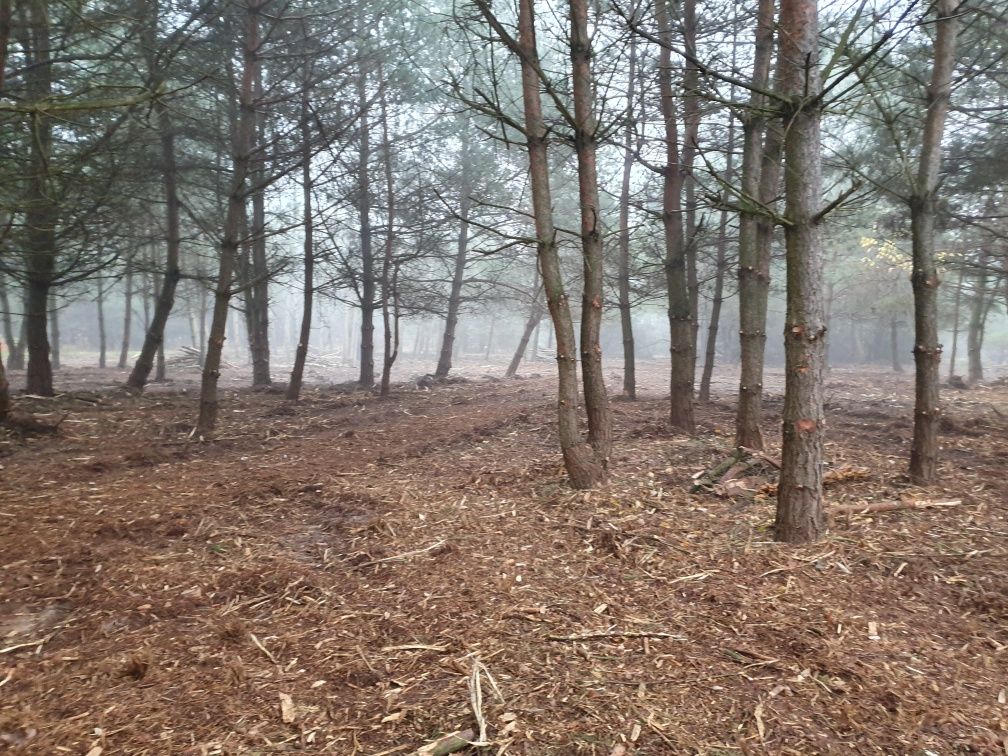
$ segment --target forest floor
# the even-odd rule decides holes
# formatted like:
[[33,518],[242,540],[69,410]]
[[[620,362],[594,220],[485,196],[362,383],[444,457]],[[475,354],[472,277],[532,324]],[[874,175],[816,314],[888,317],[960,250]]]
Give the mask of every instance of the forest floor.
[[[406,754],[450,731],[485,728],[491,754],[998,754],[1008,752],[1008,385],[947,391],[940,486],[921,490],[906,483],[912,378],[865,370],[834,370],[829,386],[828,497],[832,504],[905,500],[954,503],[934,508],[836,516],[826,539],[802,548],[771,543],[772,475],[748,480],[730,492],[690,494],[692,477],[732,451],[732,375],[720,377],[721,398],[698,409],[699,432],[692,438],[667,431],[664,367],[641,367],[642,400],[614,403],[615,439],[611,483],[595,491],[577,493],[566,487],[553,431],[553,381],[548,377],[503,381],[478,378],[427,390],[405,385],[389,398],[314,386],[295,408],[273,393],[225,391],[219,441],[205,445],[188,439],[196,401],[183,382],[137,397],[93,385],[95,373],[64,371],[58,380],[73,389],[53,400],[21,398],[21,408],[68,413],[56,436],[0,439],[0,750],[42,754],[225,754],[303,751],[339,754]],[[766,436],[776,454],[780,374],[771,375]]]

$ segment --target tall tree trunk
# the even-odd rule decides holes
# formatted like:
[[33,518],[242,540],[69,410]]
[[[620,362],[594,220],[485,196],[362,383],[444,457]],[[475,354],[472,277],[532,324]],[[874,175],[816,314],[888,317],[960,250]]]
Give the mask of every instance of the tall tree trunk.
[[604,291],[604,265],[601,211],[599,199],[597,172],[597,126],[594,110],[594,90],[591,67],[592,48],[588,28],[588,0],[570,0],[572,91],[574,106],[574,140],[578,166],[580,222],[583,269],[583,287],[580,342],[584,399],[588,423],[588,439],[603,465],[607,464],[611,446],[612,423],[602,362],[600,339]]
[[902,373],[903,369],[900,358],[898,332],[899,324],[899,319],[895,316],[890,317],[890,345],[892,365],[893,372],[898,373]]
[[469,225],[469,215],[472,203],[471,196],[471,174],[472,170],[469,143],[471,136],[466,127],[463,139],[461,162],[460,183],[459,228],[454,269],[439,359],[434,373],[437,378],[444,378],[450,372],[461,303],[468,249]]
[[125,267],[124,315],[123,324],[123,335],[118,364],[119,369],[126,368],[129,355],[131,339],[133,286],[134,274],[132,259],[127,259]]
[[[42,107],[30,115],[31,140],[29,149],[27,189],[24,202],[26,290],[26,336],[28,356],[26,387],[27,393],[45,396],[53,395],[53,365],[50,358],[50,345],[47,330],[50,294],[56,267],[56,236],[57,210],[50,185],[50,159],[52,148],[52,121]],[[47,3],[43,0],[29,0],[27,13],[29,20],[33,65],[27,66],[24,74],[27,101],[40,104],[52,95],[53,73],[50,40],[50,27]]]
[[60,348],[61,346],[60,329],[59,306],[55,296],[51,294],[50,298],[49,321],[49,326],[51,346],[51,362],[53,370],[57,370],[61,368]]
[[914,353],[915,365],[915,394],[914,429],[909,469],[911,480],[918,484],[934,482],[936,476],[939,447],[938,435],[941,416],[939,374],[942,347],[939,342],[938,323],[938,287],[940,283],[934,255],[934,234],[943,132],[950,101],[951,81],[955,64],[955,51],[958,23],[958,0],[936,0],[934,7],[937,16],[932,75],[928,92],[927,105],[917,177],[911,202],[911,219],[915,337]]
[[392,146],[389,135],[386,90],[386,82],[380,67],[379,72],[380,81],[379,86],[380,113],[382,133],[382,147],[387,209],[387,223],[382,266],[381,289],[381,301],[383,328],[383,362],[380,386],[380,396],[388,396],[390,392],[391,369],[397,356],[398,338],[393,338],[398,327],[397,318],[393,312],[398,307],[394,300],[397,295],[395,283],[393,279],[396,274],[393,255],[395,240],[395,190],[393,172]]
[[8,369],[20,369],[14,365],[15,350],[17,349],[17,343],[14,331],[12,313],[10,300],[4,277],[0,274],[0,307],[3,311],[3,327],[4,339],[8,348]]
[[[160,148],[162,189],[165,199],[165,220],[166,242],[165,270],[151,320],[146,332],[142,347],[126,384],[137,391],[142,390],[149,378],[156,355],[160,355],[157,378],[164,379],[163,343],[166,325],[174,305],[176,289],[181,276],[180,263],[180,204],[178,190],[178,172],[175,145],[175,131],[168,106],[161,97],[152,103],[156,115]],[[157,20],[160,14],[158,0],[141,0],[141,6],[146,8],[143,44],[147,67],[152,89],[157,90],[164,82],[165,74],[159,67],[155,53],[157,49]],[[124,367],[129,354],[127,346],[132,279],[132,267],[127,262],[127,316],[123,351],[120,356],[120,367]]]
[[982,247],[978,257],[971,306],[970,318],[967,336],[967,348],[968,364],[967,383],[971,386],[983,381],[982,350],[984,328],[988,297],[988,283],[987,279],[988,253],[986,249]]
[[98,290],[96,299],[97,321],[99,336],[99,368],[103,370],[106,366],[107,343],[106,328],[104,310],[104,294],[103,285],[99,282]]
[[487,339],[485,354],[485,361],[489,362],[491,356],[495,325],[496,321],[495,319],[491,319]]
[[301,109],[302,191],[304,247],[303,251],[304,269],[303,302],[300,329],[294,363],[285,397],[290,401],[298,402],[311,333],[314,289],[314,245],[312,199],[313,183],[311,171],[311,131],[308,81],[306,77],[302,90]]
[[9,386],[4,366],[2,350],[0,348],[0,424],[6,419],[10,412],[11,403],[10,399]]
[[[632,169],[634,164],[637,62],[636,35],[631,35],[629,43],[626,98],[627,104],[623,147],[624,151],[621,187],[619,202],[619,252],[618,293],[623,349],[623,398],[636,400],[635,354],[630,283],[630,202]],[[632,9],[632,15],[637,15],[636,3]]]
[[768,120],[764,114],[769,106],[764,93],[769,85],[773,46],[775,0],[759,0],[756,31],[756,42],[749,109],[743,122],[743,142],[741,186],[745,204],[752,203],[752,212],[740,213],[738,247],[740,375],[739,394],[736,417],[736,445],[762,450],[764,444],[760,425],[762,418],[763,377],[770,267],[770,246],[773,234],[773,221],[764,216],[760,204],[772,203],[778,189],[782,131],[775,119]]
[[[523,108],[530,181],[539,262],[547,303],[556,331],[558,378],[558,435],[566,469],[572,486],[579,489],[591,488],[606,478],[604,462],[592,446],[582,440],[578,424],[577,348],[568,298],[565,291],[553,217],[547,149],[549,134],[542,111],[539,72],[540,66],[535,35],[534,0],[518,0],[518,37],[515,51],[521,62]],[[502,37],[507,34],[491,11],[488,0],[476,0],[480,10]]]
[[823,414],[823,379],[826,329],[823,304],[823,259],[819,213],[822,209],[820,120],[821,119],[817,0],[782,0],[779,27],[779,65],[780,94],[789,99],[784,109],[786,217],[787,302],[785,324],[785,393],[782,422],[783,436],[775,529],[777,540],[800,544],[818,539],[827,529],[822,497],[822,451],[825,420]]
[[258,16],[263,0],[248,0],[242,53],[243,65],[239,90],[239,113],[235,136],[232,178],[223,230],[217,279],[215,289],[213,313],[202,374],[199,416],[195,431],[199,437],[208,437],[214,432],[219,410],[218,387],[222,352],[224,344],[234,268],[239,246],[239,237],[247,195],[247,183],[254,140],[256,119],[253,88],[258,67],[259,39],[259,27]]
[[[251,241],[251,286],[249,292],[249,304],[251,311],[250,350],[253,373],[253,386],[266,386],[271,384],[269,331],[269,269],[267,257],[265,209],[265,133],[262,110],[256,107],[256,143],[251,160],[251,180],[254,187],[251,198],[252,212]],[[262,71],[259,65],[254,85],[254,102],[259,103],[263,98]]]
[[952,337],[952,341],[949,364],[948,378],[951,380],[955,373],[955,369],[957,358],[958,344],[960,329],[961,302],[964,274],[964,267],[960,267],[958,279],[955,292]]
[[698,349],[699,314],[698,249],[698,234],[696,184],[693,171],[698,145],[699,130],[701,121],[699,79],[699,70],[692,61],[696,59],[696,37],[697,33],[696,0],[682,0],[682,21],[683,41],[687,56],[683,80],[683,122],[684,128],[680,169],[683,174],[683,184],[685,211],[685,250],[687,270],[687,289],[690,302],[691,331],[691,375],[695,378]]
[[370,216],[370,181],[369,177],[370,139],[367,88],[367,74],[362,65],[357,79],[359,115],[358,196],[358,210],[360,222],[361,275],[360,296],[361,310],[359,386],[370,390],[375,384],[374,365],[374,314],[376,294],[372,232]]
[[[726,270],[728,211],[725,207],[720,214],[716,247],[714,288],[712,294],[711,309],[705,348],[705,357],[699,392],[699,401],[705,403],[710,401],[710,391],[713,371],[715,362],[720,315],[723,302],[724,278]],[[732,119],[729,124],[725,177],[727,184],[732,181],[735,141],[735,123]],[[727,205],[728,196],[726,191],[724,199]]]
[[522,335],[511,360],[505,372],[504,378],[515,378],[519,366],[526,352],[531,336],[538,328],[543,315],[541,300],[542,286],[538,283]]
[[667,0],[657,0],[656,17],[660,36],[664,43],[660,49],[658,73],[666,152],[663,185],[663,219],[665,242],[665,270],[668,295],[668,315],[670,331],[671,368],[670,373],[670,423],[675,428],[691,434],[695,430],[693,399],[694,377],[693,328],[687,276],[687,255],[683,225],[682,200],[683,174],[680,169],[677,115],[673,91],[671,52],[672,41]]

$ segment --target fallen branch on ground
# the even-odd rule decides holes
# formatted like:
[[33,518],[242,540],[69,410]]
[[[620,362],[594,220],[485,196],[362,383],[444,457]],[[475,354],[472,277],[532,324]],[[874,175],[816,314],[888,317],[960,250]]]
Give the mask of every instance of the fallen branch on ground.
[[546,637],[550,640],[568,642],[574,642],[586,640],[595,640],[609,638],[651,638],[664,639],[685,640],[684,636],[663,632],[633,631],[601,631],[581,634],[569,635],[551,635]]
[[908,509],[922,509],[958,506],[963,503],[961,499],[944,501],[929,501],[923,500],[870,502],[862,504],[844,505],[833,505],[829,507],[829,511],[835,514],[862,514],[893,511]]

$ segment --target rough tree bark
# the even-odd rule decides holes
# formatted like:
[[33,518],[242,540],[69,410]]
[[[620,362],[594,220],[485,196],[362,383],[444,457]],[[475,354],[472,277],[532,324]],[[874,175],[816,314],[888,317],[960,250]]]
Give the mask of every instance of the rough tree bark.
[[239,108],[238,123],[235,130],[232,177],[224,223],[217,279],[214,292],[214,305],[202,375],[199,414],[195,431],[199,437],[209,437],[214,431],[219,410],[218,387],[222,352],[225,339],[233,273],[238,252],[242,217],[246,201],[251,153],[253,148],[256,120],[253,87],[258,66],[259,40],[259,11],[264,0],[248,0],[242,54],[243,63],[239,93]]
[[53,369],[57,370],[61,368],[60,350],[61,345],[60,330],[59,306],[55,296],[50,297],[51,302],[49,310],[49,335],[51,346],[51,364]]
[[940,283],[935,261],[934,246],[934,231],[941,160],[941,146],[945,122],[950,103],[951,81],[955,63],[955,50],[958,27],[957,0],[936,0],[934,7],[936,15],[936,32],[933,54],[933,69],[927,96],[927,106],[915,188],[910,201],[913,269],[911,278],[914,297],[914,333],[915,391],[914,428],[909,471],[912,482],[923,484],[933,482],[936,476],[939,447],[938,436],[941,417],[939,375],[942,348],[938,340],[938,287]]
[[362,64],[357,80],[359,116],[358,193],[358,210],[360,225],[361,278],[360,289],[361,319],[360,336],[360,363],[358,383],[362,388],[371,389],[375,384],[374,365],[374,315],[376,290],[372,233],[370,217],[370,181],[369,177],[370,141],[367,88],[367,73]]
[[10,412],[11,403],[10,400],[9,386],[4,365],[2,350],[0,348],[0,424],[6,419]]
[[602,225],[597,176],[597,126],[594,110],[594,89],[591,68],[592,48],[588,28],[588,0],[570,0],[572,91],[574,106],[574,141],[578,165],[580,224],[583,270],[583,288],[580,341],[584,398],[588,424],[588,440],[604,466],[607,462],[611,448],[612,423],[602,363],[600,339],[604,291]]
[[[636,399],[635,355],[630,286],[630,202],[632,169],[634,164],[637,61],[636,35],[631,35],[629,43],[627,70],[626,110],[624,132],[622,177],[619,204],[619,249],[618,294],[623,350],[623,397],[632,400]],[[632,9],[632,15],[637,14],[636,4]]]
[[[176,288],[181,276],[180,263],[180,206],[178,190],[178,174],[175,145],[175,131],[168,107],[162,98],[156,98],[152,106],[156,115],[160,148],[162,189],[165,200],[165,222],[166,244],[165,270],[151,320],[139,354],[126,384],[134,390],[142,390],[148,380],[156,358],[163,346],[165,327],[174,305]],[[165,77],[157,62],[157,20],[159,16],[159,0],[144,0],[141,4],[147,22],[142,33],[146,63],[151,89],[156,92],[163,84]],[[128,338],[132,288],[132,267],[127,262],[127,307],[123,350],[120,355],[120,367],[124,367],[128,358]]]
[[[53,201],[49,175],[53,128],[51,119],[41,107],[30,114],[31,136],[28,160],[28,181],[24,202],[26,290],[25,301],[26,338],[28,356],[26,386],[27,393],[47,396],[53,395],[53,365],[50,358],[50,344],[47,328],[50,294],[56,268],[56,232],[57,211]],[[29,0],[27,12],[29,27],[31,65],[26,66],[24,74],[27,99],[31,102],[42,102],[52,95],[53,75],[48,9],[44,0]]]
[[300,121],[301,138],[303,227],[304,240],[303,255],[303,265],[304,277],[302,314],[297,348],[291,374],[286,393],[286,399],[294,402],[298,401],[303,379],[304,368],[307,356],[312,324],[314,285],[314,234],[312,201],[313,183],[311,170],[312,138],[307,80],[307,75],[302,90]]
[[826,329],[823,304],[823,264],[820,223],[822,204],[820,122],[821,118],[817,0],[782,0],[779,25],[779,72],[780,94],[788,99],[782,111],[785,135],[785,165],[787,292],[785,327],[785,394],[782,423],[783,437],[775,528],[776,540],[803,544],[818,539],[827,529],[822,496],[822,451],[825,420],[823,414],[823,388]]
[[760,0],[758,7],[752,88],[748,111],[743,122],[743,145],[741,175],[743,206],[753,205],[752,212],[742,212],[739,217],[738,264],[739,294],[740,379],[736,421],[736,445],[763,450],[763,439],[760,425],[762,417],[762,389],[770,267],[770,245],[773,233],[773,221],[762,214],[759,205],[772,202],[777,193],[782,132],[775,120],[768,120],[765,114],[769,105],[763,93],[769,85],[773,46],[775,0]]
[[590,444],[582,440],[578,424],[577,348],[569,303],[564,286],[553,216],[547,149],[549,133],[543,114],[540,92],[540,68],[535,31],[534,0],[518,0],[518,39],[513,40],[491,11],[488,0],[476,0],[477,5],[487,20],[520,60],[525,134],[536,237],[537,252],[547,303],[556,332],[556,356],[558,368],[558,434],[565,465],[572,487],[580,489],[590,488],[607,478],[604,461]]
[[699,309],[698,252],[698,232],[696,190],[696,183],[694,175],[694,165],[699,146],[698,141],[701,119],[699,80],[699,70],[693,61],[696,60],[696,37],[697,33],[696,0],[684,0],[681,4],[683,43],[687,56],[684,67],[683,84],[683,124],[684,128],[680,169],[683,175],[685,238],[685,251],[687,272],[687,289],[690,305],[691,329],[691,375],[695,379],[698,350]]
[[663,181],[663,206],[662,217],[665,241],[665,271],[668,294],[668,311],[671,361],[670,378],[670,423],[675,428],[691,434],[695,430],[693,397],[694,379],[693,328],[687,278],[686,247],[683,228],[682,205],[683,174],[680,169],[677,115],[672,79],[671,32],[667,0],[656,0],[656,15],[659,34],[664,43],[660,49],[658,74],[666,153]]
[[437,378],[445,378],[451,370],[456,331],[458,322],[468,249],[469,225],[469,214],[471,210],[471,170],[470,137],[467,118],[465,120],[466,128],[464,128],[459,185],[460,200],[459,211],[459,228],[454,269],[438,363],[434,373]]
[[3,311],[3,323],[4,339],[8,349],[8,369],[22,369],[16,366],[14,360],[17,343],[14,331],[11,305],[4,277],[0,274],[0,307]]

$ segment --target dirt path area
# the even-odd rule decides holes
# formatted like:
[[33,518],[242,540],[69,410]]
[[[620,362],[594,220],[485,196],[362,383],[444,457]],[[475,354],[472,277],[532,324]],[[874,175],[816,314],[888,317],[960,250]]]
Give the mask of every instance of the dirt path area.
[[390,399],[318,389],[293,409],[278,396],[236,391],[227,396],[220,441],[204,445],[186,440],[194,399],[169,393],[135,398],[111,392],[62,397],[57,404],[69,413],[58,437],[0,443],[0,579],[0,747],[26,753],[226,754],[302,751],[342,754],[406,754],[444,733],[486,724],[493,754],[841,753],[1008,753],[1008,527],[1007,521],[1008,388],[951,394],[942,487],[914,490],[902,478],[910,427],[905,378],[836,372],[831,385],[830,500],[843,503],[896,499],[959,500],[955,507],[838,518],[826,540],[801,550],[769,542],[773,496],[688,494],[691,477],[731,450],[732,413],[727,400],[701,409],[701,433],[690,439],[664,430],[663,374],[646,371],[643,401],[614,403],[617,437],[611,484],[586,494],[566,488],[553,435],[552,384],[548,379],[470,382],[398,393]]

